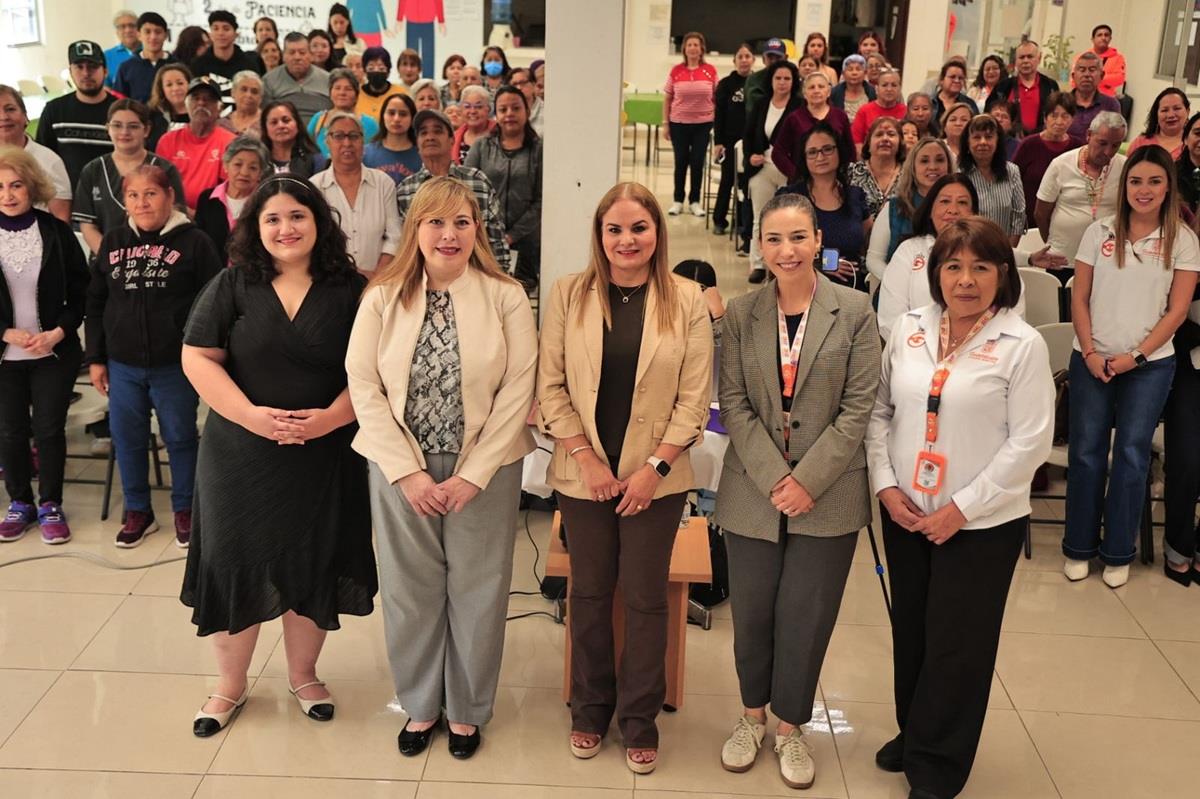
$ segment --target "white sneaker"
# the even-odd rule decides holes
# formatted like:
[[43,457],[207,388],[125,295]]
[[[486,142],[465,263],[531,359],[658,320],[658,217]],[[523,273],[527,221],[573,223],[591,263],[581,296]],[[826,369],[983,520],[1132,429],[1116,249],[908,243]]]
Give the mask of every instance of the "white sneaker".
[[1121,566],[1106,566],[1103,571],[1102,580],[1111,588],[1119,588],[1128,582],[1129,570],[1129,565],[1123,565]]
[[690,211],[692,215],[698,217],[702,217],[706,216],[706,212],[699,202],[695,202],[690,204]]
[[668,208],[668,215],[678,215],[682,213],[683,209],[683,204],[679,202],[675,202]]
[[1072,581],[1077,581],[1086,579],[1089,573],[1089,562],[1086,560],[1078,560],[1067,558],[1064,563],[1063,572],[1066,577]]
[[780,739],[777,734],[774,750],[779,756],[780,770],[783,781],[791,788],[806,789],[812,786],[815,778],[815,764],[808,744],[799,728],[795,728],[785,737]]
[[748,771],[754,763],[762,744],[765,735],[766,725],[749,716],[742,716],[738,721],[731,735],[725,743],[721,752],[721,762],[725,770],[738,773]]

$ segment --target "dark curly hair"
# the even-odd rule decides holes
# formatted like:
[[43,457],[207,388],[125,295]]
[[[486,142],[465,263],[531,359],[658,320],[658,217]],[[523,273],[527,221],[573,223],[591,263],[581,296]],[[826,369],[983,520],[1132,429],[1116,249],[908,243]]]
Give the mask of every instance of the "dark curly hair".
[[232,267],[243,270],[248,282],[268,282],[278,275],[273,258],[266,249],[260,235],[258,220],[267,201],[280,194],[287,194],[312,212],[316,225],[316,242],[311,254],[310,271],[314,283],[329,280],[337,284],[343,284],[353,275],[357,274],[354,259],[348,252],[347,239],[334,212],[322,195],[308,180],[287,174],[278,174],[266,178],[250,197],[234,225],[228,248]]
[[285,100],[275,100],[265,104],[262,108],[260,118],[261,139],[270,151],[273,143],[270,138],[267,122],[269,114],[276,108],[283,107],[287,109],[297,126],[297,135],[292,147],[292,159],[298,158],[319,153],[319,149],[308,132],[296,107],[292,102]]

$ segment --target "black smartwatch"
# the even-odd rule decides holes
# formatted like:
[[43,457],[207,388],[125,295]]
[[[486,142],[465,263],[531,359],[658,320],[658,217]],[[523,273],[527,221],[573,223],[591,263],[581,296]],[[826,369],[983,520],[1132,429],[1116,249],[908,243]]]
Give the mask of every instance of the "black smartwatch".
[[1144,366],[1148,363],[1147,357],[1139,350],[1135,349],[1129,353],[1133,357],[1135,364],[1135,368],[1140,368]]
[[652,466],[659,475],[664,478],[668,476],[671,470],[671,466],[667,461],[652,455],[647,459],[647,463]]

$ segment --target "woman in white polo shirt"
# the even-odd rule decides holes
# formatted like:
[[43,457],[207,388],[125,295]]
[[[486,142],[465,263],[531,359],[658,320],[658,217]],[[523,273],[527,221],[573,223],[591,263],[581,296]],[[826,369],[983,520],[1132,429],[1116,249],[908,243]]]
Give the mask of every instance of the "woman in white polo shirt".
[[[1121,174],[1116,216],[1095,221],[1084,233],[1076,258],[1071,312],[1077,340],[1070,364],[1070,432],[1065,530],[1062,547],[1066,560],[1063,571],[1071,581],[1087,578],[1090,559],[1098,555],[1105,566],[1103,580],[1113,589],[1125,584],[1136,549],[1135,537],[1142,513],[1152,437],[1161,416],[1176,368],[1171,338],[1186,317],[1200,267],[1200,245],[1195,234],[1179,221],[1175,165],[1165,149],[1149,144],[1130,155]],[[1102,514],[1105,526],[1103,541],[1099,532]],[[1112,468],[1107,466],[1112,438]]]
[[933,304],[902,314],[885,349],[878,393],[866,439],[872,486],[883,507],[881,514],[892,596],[895,703],[900,734],[875,754],[880,769],[906,773],[914,797],[954,797],[967,782],[983,725],[1006,599],[1030,513],[1030,480],[1052,444],[1054,389],[1045,341],[1014,311],[1020,292],[1016,265],[1006,232],[986,218],[975,216],[950,223],[939,235],[929,256],[928,275]]

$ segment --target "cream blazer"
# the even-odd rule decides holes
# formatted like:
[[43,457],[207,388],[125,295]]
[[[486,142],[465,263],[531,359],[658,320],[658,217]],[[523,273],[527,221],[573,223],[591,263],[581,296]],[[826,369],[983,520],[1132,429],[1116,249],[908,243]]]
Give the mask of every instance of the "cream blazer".
[[[533,396],[537,357],[537,332],[530,304],[519,284],[489,277],[470,267],[450,285],[461,360],[464,421],[464,436],[454,473],[484,490],[499,467],[518,461],[535,448],[527,422]],[[360,428],[352,444],[355,450],[378,465],[390,483],[426,468],[425,459],[413,433],[405,425],[406,396],[417,339],[425,317],[426,304],[424,282],[411,307],[406,309],[399,300],[399,285],[371,286],[362,297],[349,342],[346,364],[350,394]]]
[[[713,360],[713,334],[705,301],[698,283],[674,276],[678,309],[672,330],[661,332],[657,320],[658,295],[651,290],[647,297],[630,420],[623,443],[621,461],[613,470],[617,479],[626,479],[642,466],[661,442],[686,448],[699,442],[708,420]],[[597,430],[595,416],[602,361],[604,320],[596,286],[581,301],[575,295],[581,272],[556,281],[543,321],[537,388],[541,429],[557,440],[584,434],[600,460],[607,461]],[[548,485],[569,497],[591,499],[576,461],[569,457],[564,447],[556,443],[547,476]],[[658,483],[655,498],[691,490],[696,486],[687,452],[674,463],[670,474]]]

